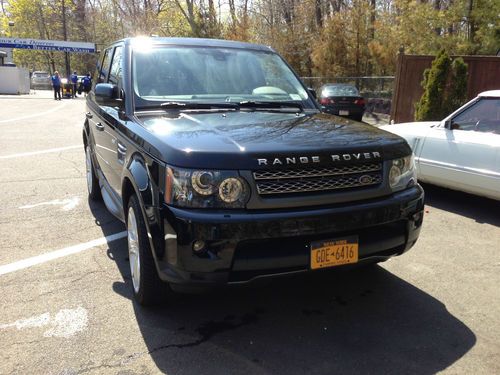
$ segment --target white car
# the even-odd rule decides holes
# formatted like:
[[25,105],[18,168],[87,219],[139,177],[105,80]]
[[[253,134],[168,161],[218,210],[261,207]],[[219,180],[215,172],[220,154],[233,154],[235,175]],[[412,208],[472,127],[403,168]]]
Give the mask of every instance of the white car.
[[401,136],[406,140],[413,150],[417,169],[418,179],[421,181],[494,199],[500,201],[500,89],[481,93],[475,98],[441,121],[433,122],[418,122],[387,125],[380,128]]

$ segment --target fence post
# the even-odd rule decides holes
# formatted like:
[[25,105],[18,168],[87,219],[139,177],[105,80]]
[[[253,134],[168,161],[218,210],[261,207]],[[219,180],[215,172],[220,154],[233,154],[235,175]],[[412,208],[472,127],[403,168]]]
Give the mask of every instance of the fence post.
[[399,95],[400,93],[400,85],[404,62],[404,46],[399,47],[399,52],[397,56],[396,74],[393,93],[391,103],[390,121],[394,121],[397,122],[398,113],[397,112]]

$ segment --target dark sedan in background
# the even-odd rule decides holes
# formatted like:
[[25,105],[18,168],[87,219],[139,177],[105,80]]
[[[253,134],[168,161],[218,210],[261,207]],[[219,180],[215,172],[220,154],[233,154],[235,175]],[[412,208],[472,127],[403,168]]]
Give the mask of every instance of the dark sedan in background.
[[365,109],[365,100],[360,94],[357,88],[351,85],[345,84],[324,84],[319,91],[319,98],[318,98],[324,112],[336,115],[348,117],[361,122]]

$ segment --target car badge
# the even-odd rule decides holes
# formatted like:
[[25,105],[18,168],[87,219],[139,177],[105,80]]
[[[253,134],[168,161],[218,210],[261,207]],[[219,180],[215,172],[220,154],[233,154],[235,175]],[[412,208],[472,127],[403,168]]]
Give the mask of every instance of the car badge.
[[359,182],[363,185],[366,185],[372,183],[373,179],[371,176],[367,175],[364,175],[359,178]]

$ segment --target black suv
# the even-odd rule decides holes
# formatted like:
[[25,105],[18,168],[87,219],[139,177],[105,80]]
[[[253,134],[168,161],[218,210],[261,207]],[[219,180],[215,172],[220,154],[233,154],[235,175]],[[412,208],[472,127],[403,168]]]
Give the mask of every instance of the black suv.
[[162,291],[248,282],[258,278],[315,270],[356,263],[379,262],[410,249],[418,238],[423,218],[423,190],[417,183],[411,149],[402,138],[370,126],[320,112],[313,90],[308,90],[284,60],[269,47],[232,41],[170,38],[136,38],[118,41],[104,50],[99,62],[96,82],[87,99],[88,110],[83,132],[89,194],[92,199],[102,198],[107,208],[127,226],[129,256],[134,294],[139,303],[148,304],[158,299]]

